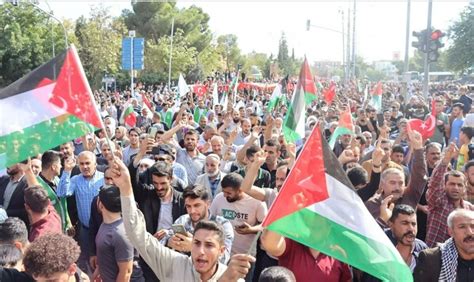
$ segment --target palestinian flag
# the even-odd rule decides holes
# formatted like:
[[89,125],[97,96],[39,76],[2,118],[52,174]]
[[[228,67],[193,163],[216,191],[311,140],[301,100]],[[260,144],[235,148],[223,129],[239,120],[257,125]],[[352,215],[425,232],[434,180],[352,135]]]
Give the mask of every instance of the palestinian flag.
[[272,231],[319,251],[340,261],[351,265],[384,281],[413,281],[411,271],[391,242],[367,210],[359,196],[357,195],[339,163],[316,126],[291,171],[264,221],[263,226]]
[[272,112],[275,108],[279,102],[282,96],[281,87],[281,86],[279,83],[274,89],[270,98],[267,108],[267,112]]
[[99,114],[75,47],[71,45],[67,50],[0,91],[0,169],[10,166],[38,154],[103,127]]
[[130,128],[136,126],[137,118],[137,114],[134,110],[133,106],[129,100],[124,106],[124,110],[123,110],[121,115],[119,119],[120,124],[122,124]]
[[[40,176],[36,177],[38,182],[45,190],[46,191],[51,203],[54,207],[61,219],[62,227],[63,232],[64,232],[72,226],[68,213],[67,204],[67,199],[65,198],[59,198],[56,194],[56,193]],[[59,179],[57,176],[54,180],[55,184],[58,185],[59,181]]]
[[317,91],[313,77],[311,73],[309,65],[307,59],[305,58],[301,69],[298,83],[301,85],[304,90],[305,101],[306,105],[311,105],[311,104],[317,97],[316,95]]
[[323,95],[326,103],[329,107],[331,105],[333,101],[336,96],[336,84],[333,82],[331,82],[328,88],[323,91]]
[[371,94],[371,99],[368,104],[377,110],[377,112],[381,112],[382,108],[382,101],[383,87],[381,82],[378,82],[374,89],[372,89]]
[[[301,68],[298,83],[293,94],[291,103],[289,107],[285,120],[283,124],[283,131],[286,141],[290,143],[294,143],[298,140],[303,139],[305,132],[305,120],[306,100],[307,96],[312,95],[315,97],[314,92],[315,87],[312,79],[306,59],[305,60]],[[306,83],[308,76],[308,72],[311,83]]]
[[352,121],[352,117],[350,109],[350,107],[347,107],[345,111],[342,113],[338,122],[338,125],[334,132],[331,135],[329,142],[331,149],[333,149],[335,144],[339,137],[339,136],[347,134],[353,135],[354,133],[354,125]]

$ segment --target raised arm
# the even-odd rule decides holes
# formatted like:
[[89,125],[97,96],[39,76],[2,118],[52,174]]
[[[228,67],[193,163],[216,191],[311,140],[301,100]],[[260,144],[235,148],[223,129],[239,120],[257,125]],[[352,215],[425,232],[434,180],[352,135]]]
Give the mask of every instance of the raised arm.
[[446,172],[449,164],[452,159],[456,156],[457,152],[457,148],[455,143],[451,143],[446,149],[443,157],[434,169],[431,175],[426,196],[427,201],[429,209],[433,209],[437,207],[445,206],[447,200],[446,193],[444,189],[444,175]]
[[166,280],[166,274],[172,272],[173,262],[177,259],[182,259],[183,256],[161,245],[158,239],[146,231],[146,224],[143,214],[137,208],[133,194],[129,171],[123,162],[119,158],[115,158],[112,168],[114,183],[119,187],[121,195],[122,215],[126,234],[129,240],[146,262],[153,270],[157,275],[160,280]]
[[275,257],[279,257],[280,256],[284,253],[286,249],[286,245],[285,238],[282,236],[270,230],[266,229],[265,229],[262,234],[261,239],[260,238],[262,245],[263,249],[270,255]]
[[261,166],[265,161],[267,153],[260,151],[255,154],[254,158],[254,162],[250,163],[246,172],[246,174],[241,185],[241,190],[250,196],[258,200],[263,201],[265,200],[265,190],[261,188],[254,186],[253,185],[258,175],[258,172]]
[[64,170],[59,182],[57,189],[57,196],[60,197],[67,197],[73,195],[75,190],[76,185],[75,185],[74,181],[71,180],[71,173],[76,164],[76,161],[74,157],[70,158],[68,158],[65,162],[64,166]]
[[413,164],[412,171],[409,183],[404,193],[404,203],[409,205],[415,208],[420,200],[426,185],[426,165],[423,148],[423,141],[420,133],[416,132],[418,131],[409,130],[408,134],[410,143],[410,146],[413,150]]

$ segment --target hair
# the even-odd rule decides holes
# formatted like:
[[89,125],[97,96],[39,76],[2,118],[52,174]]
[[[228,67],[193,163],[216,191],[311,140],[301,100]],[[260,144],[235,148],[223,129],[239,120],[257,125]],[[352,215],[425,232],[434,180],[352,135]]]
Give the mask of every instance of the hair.
[[361,145],[363,145],[367,144],[367,140],[365,136],[361,134],[360,134],[356,136],[356,140],[358,140]]
[[132,132],[138,133],[136,134],[140,136],[142,132],[140,128],[136,127],[132,127],[134,128],[130,128],[128,131],[129,136],[131,133]]
[[296,279],[294,273],[290,270],[284,267],[280,266],[272,266],[267,268],[262,271],[259,277],[259,282],[296,282]]
[[260,146],[254,144],[252,145],[251,146],[247,148],[246,152],[246,156],[247,158],[254,157],[252,156],[261,150]]
[[16,241],[20,242],[24,244],[28,242],[28,231],[25,223],[20,219],[16,217],[10,217],[3,221],[0,225],[0,244],[12,244]]
[[454,104],[453,103],[452,108],[458,107],[461,111],[462,111],[464,107],[464,105],[462,103],[458,102]]
[[453,229],[453,222],[456,217],[461,216],[469,217],[474,218],[474,211],[465,209],[458,208],[460,209],[456,209],[449,214],[447,218],[447,223],[449,228],[452,229]]
[[191,185],[184,189],[184,190],[182,195],[184,200],[186,200],[186,198],[196,199],[200,199],[204,201],[209,201],[211,197],[210,196],[209,192],[204,186],[200,185]]
[[225,234],[222,225],[219,224],[213,221],[207,220],[200,220],[196,225],[194,231],[195,235],[198,230],[202,229],[206,230],[213,231],[218,235],[218,240],[221,245],[224,245]]
[[212,159],[218,162],[222,161],[221,160],[221,158],[216,154],[212,153],[206,156],[206,160],[208,159]]
[[426,154],[431,148],[435,147],[439,149],[440,151],[442,147],[441,144],[440,144],[436,142],[431,142],[427,144],[426,143],[424,150]]
[[274,139],[270,139],[265,142],[266,147],[267,146],[274,147],[276,147],[278,153],[280,150],[280,145],[278,141]]
[[403,171],[402,171],[398,168],[386,168],[382,173],[380,178],[382,182],[386,177],[391,174],[397,174],[401,175],[405,180],[405,176]]
[[117,213],[121,212],[121,207],[120,192],[118,187],[114,186],[111,186],[106,188],[102,188],[99,192],[99,200],[108,212]]
[[444,175],[444,184],[446,184],[449,178],[449,176],[452,176],[457,178],[459,177],[463,179],[463,182],[465,178],[464,174],[459,171],[455,170],[452,170],[447,172]]
[[59,162],[61,161],[60,154],[59,152],[51,150],[48,150],[42,154],[41,158],[42,166],[41,164],[42,170],[44,170],[49,169],[54,163]]
[[184,136],[190,135],[194,135],[196,138],[200,138],[199,137],[198,131],[197,131],[194,129],[189,129],[185,134]]
[[474,137],[474,128],[470,127],[462,127],[461,129],[461,133],[465,134],[466,136],[469,140],[473,137]]
[[215,136],[211,137],[211,141],[210,139],[211,142],[215,140],[216,140],[222,144],[224,144],[224,140],[223,137],[222,137],[218,135],[213,135]]
[[229,174],[228,174],[222,178],[221,183],[221,187],[224,188],[231,188],[235,190],[236,190],[240,189],[243,179],[243,177],[239,174],[234,172]]
[[14,268],[22,258],[22,253],[20,249],[18,248],[13,244],[0,244],[0,266],[6,268]]
[[415,214],[415,210],[410,206],[405,204],[401,204],[395,206],[392,212],[392,214],[389,220],[391,222],[393,222],[398,218],[399,214],[410,215],[411,215]]
[[80,253],[80,248],[74,239],[64,234],[46,234],[36,239],[28,248],[23,259],[23,263],[25,268],[25,271],[34,277],[49,277],[56,273],[63,273],[67,271],[70,266],[78,260]]
[[172,178],[173,176],[173,170],[172,165],[166,162],[160,161],[159,161],[149,168],[150,174],[159,177],[167,177]]
[[464,172],[466,172],[470,169],[469,168],[474,166],[474,160],[471,160],[465,164],[464,168]]
[[400,145],[394,145],[392,148],[392,153],[400,153],[404,154],[404,150],[402,146]]
[[369,181],[368,173],[367,172],[362,166],[358,165],[354,167],[349,169],[346,173],[350,181],[354,187],[363,184],[367,184]]
[[47,210],[50,203],[50,201],[46,192],[41,186],[29,186],[31,187],[27,187],[24,191],[24,200],[25,202],[34,213],[45,213]]

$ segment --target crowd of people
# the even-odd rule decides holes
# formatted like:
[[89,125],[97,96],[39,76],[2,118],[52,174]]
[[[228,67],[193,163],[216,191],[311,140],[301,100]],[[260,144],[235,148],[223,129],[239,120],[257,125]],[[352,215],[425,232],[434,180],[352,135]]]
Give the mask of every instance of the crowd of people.
[[[332,149],[351,183],[379,227],[383,229],[412,272],[415,281],[474,281],[474,142],[474,106],[470,97],[474,92],[465,86],[452,83],[431,85],[429,97],[420,96],[418,84],[411,86],[408,97],[399,83],[384,83],[381,109],[373,108],[355,82],[339,83],[337,97],[328,105],[321,96],[306,108],[305,136],[294,143],[287,143],[284,134],[285,119],[292,97],[291,91],[271,110],[267,108],[272,93],[264,90],[240,89],[235,95],[220,93],[218,101],[228,100],[218,105],[211,91],[197,95],[190,92],[182,96],[161,86],[137,86],[132,94],[130,90],[114,93],[99,90],[94,93],[105,127],[8,168],[0,180],[0,281],[313,281],[379,281],[377,278],[291,239],[264,228],[261,224],[277,196],[312,130],[319,130],[328,141],[337,128],[341,113],[350,109],[355,133],[341,135]],[[427,139],[409,127],[409,119],[423,119],[436,110],[436,126],[434,134]],[[122,117],[126,105],[133,105],[134,124],[125,124]],[[319,226],[310,226],[317,232]]]

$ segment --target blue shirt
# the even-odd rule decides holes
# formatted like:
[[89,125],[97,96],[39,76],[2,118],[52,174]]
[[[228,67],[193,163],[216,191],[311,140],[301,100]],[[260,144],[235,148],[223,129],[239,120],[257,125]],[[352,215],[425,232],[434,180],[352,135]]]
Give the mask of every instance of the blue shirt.
[[458,147],[460,146],[459,139],[460,131],[464,122],[464,118],[459,119],[457,118],[452,122],[449,141],[451,142],[455,142]]
[[185,187],[189,186],[188,185],[188,176],[185,168],[182,164],[174,162],[172,166],[173,171],[173,175],[180,179]]
[[82,225],[88,228],[89,224],[91,208],[91,204],[94,197],[98,195],[100,189],[104,184],[104,175],[102,172],[96,171],[92,178],[87,179],[81,174],[71,177],[69,172],[64,171],[62,175],[57,189],[57,193],[58,197],[66,197],[70,196],[75,195],[79,219]]

